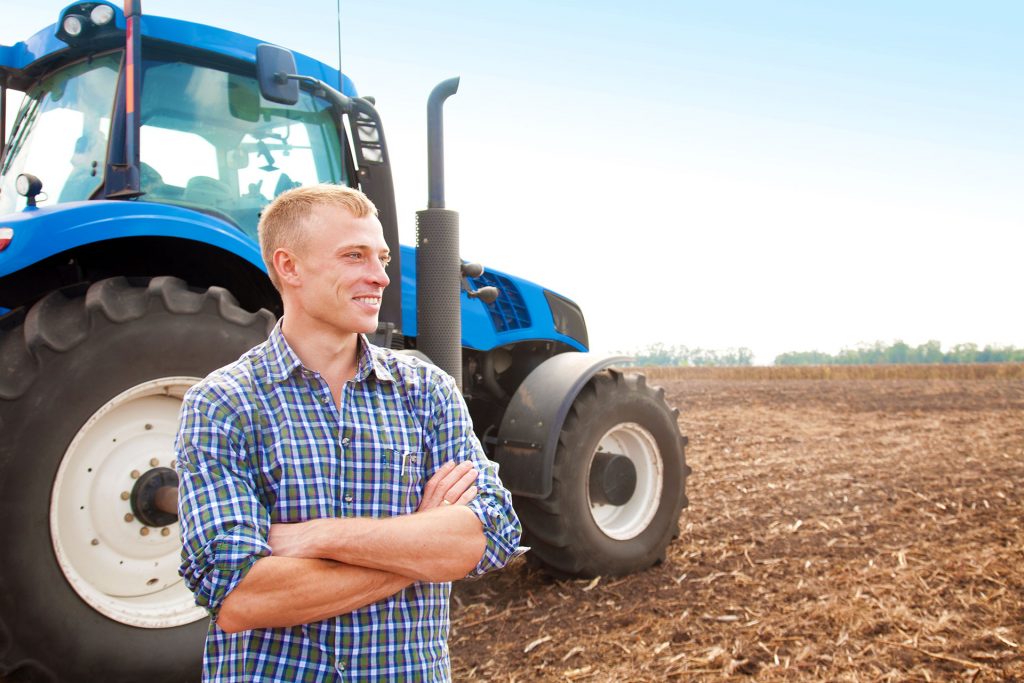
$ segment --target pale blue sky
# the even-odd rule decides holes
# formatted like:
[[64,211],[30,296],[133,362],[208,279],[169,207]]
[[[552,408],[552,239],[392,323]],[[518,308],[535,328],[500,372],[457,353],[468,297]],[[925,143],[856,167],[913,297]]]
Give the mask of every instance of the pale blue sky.
[[[1024,345],[1024,318],[1019,311],[1024,274],[1024,171],[1024,5],[1016,2],[519,2],[515,3],[376,1],[343,3],[343,67],[364,94],[376,95],[392,150],[404,242],[414,242],[413,212],[426,204],[424,99],[435,82],[461,74],[462,87],[446,108],[448,205],[462,212],[463,256],[544,284],[580,302],[588,319],[594,350],[632,349],[657,341],[710,348],[750,346],[764,364],[785,350],[832,350],[874,340]],[[336,0],[298,2],[145,0],[143,11],[216,24],[309,53],[333,64],[337,60]],[[1,2],[0,43],[9,44],[54,21],[64,2]]]

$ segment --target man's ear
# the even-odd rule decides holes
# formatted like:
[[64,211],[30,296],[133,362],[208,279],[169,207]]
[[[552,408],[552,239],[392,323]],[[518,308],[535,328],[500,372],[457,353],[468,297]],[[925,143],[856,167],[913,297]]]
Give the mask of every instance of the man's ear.
[[299,264],[296,255],[284,248],[278,248],[273,255],[272,264],[277,274],[279,281],[292,287],[297,287],[301,285],[301,276],[299,272]]

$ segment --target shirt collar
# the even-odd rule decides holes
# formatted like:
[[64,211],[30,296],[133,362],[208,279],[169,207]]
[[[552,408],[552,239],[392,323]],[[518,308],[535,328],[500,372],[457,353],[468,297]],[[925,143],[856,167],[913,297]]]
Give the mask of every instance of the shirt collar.
[[[258,354],[254,364],[258,374],[272,382],[281,382],[286,380],[298,369],[305,369],[301,361],[291,348],[282,331],[282,317],[277,323],[262,348],[262,353]],[[356,373],[354,377],[355,381],[365,381],[372,372],[380,381],[394,381],[394,376],[385,363],[385,351],[369,342],[365,335],[359,334],[359,358]]]

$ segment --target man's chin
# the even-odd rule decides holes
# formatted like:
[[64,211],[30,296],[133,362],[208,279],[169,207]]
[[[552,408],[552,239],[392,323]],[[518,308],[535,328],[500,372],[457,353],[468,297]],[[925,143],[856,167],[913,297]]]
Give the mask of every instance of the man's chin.
[[358,333],[371,335],[377,332],[379,325],[379,318],[374,318],[372,322],[366,322],[362,329],[358,329]]

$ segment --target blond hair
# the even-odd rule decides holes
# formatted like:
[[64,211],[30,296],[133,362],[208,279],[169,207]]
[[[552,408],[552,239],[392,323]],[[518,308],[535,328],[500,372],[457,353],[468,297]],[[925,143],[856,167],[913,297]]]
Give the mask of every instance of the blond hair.
[[305,230],[306,222],[317,207],[326,205],[346,210],[356,219],[378,214],[377,209],[370,199],[359,190],[341,185],[319,184],[294,188],[279,195],[263,210],[258,226],[258,239],[263,259],[273,285],[280,291],[281,287],[273,263],[273,254],[282,247],[297,253],[305,247]]

